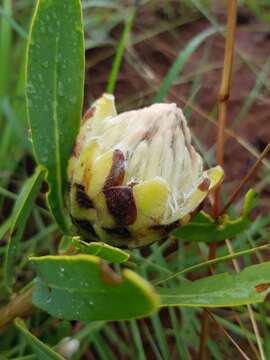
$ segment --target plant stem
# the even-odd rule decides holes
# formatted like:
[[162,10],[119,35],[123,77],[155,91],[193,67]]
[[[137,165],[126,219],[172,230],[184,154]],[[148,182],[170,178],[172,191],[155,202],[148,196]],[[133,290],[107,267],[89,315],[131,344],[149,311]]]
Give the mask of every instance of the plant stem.
[[4,329],[13,323],[14,319],[18,317],[25,317],[29,315],[33,309],[32,300],[31,302],[33,289],[31,286],[31,288],[24,292],[24,293],[13,296],[11,298],[10,302],[6,305],[4,307],[0,308],[0,330]]
[[[227,5],[227,23],[226,27],[227,31],[225,45],[224,63],[223,68],[222,77],[218,101],[218,124],[217,147],[216,159],[219,165],[223,166],[224,162],[224,155],[225,127],[227,111],[227,102],[229,98],[230,92],[231,79],[234,47],[234,42],[236,25],[237,9],[237,0],[228,0]],[[199,355],[199,360],[203,360],[206,359],[206,348],[208,333],[208,324],[209,320],[208,316],[208,312],[204,309],[202,320]],[[214,194],[213,215],[216,219],[220,211],[220,186],[218,186]],[[209,260],[214,259],[216,255],[216,251],[217,243],[215,242],[209,245]]]
[[[228,0],[227,30],[225,46],[224,64],[223,69],[222,78],[218,100],[218,127],[217,150],[216,157],[218,165],[223,166],[224,162],[224,157],[225,127],[227,111],[227,102],[229,98],[230,94],[230,90],[232,73],[232,68],[234,48],[235,31],[236,27],[237,7],[237,0]],[[218,186],[215,192],[215,199],[213,207],[213,211],[214,215],[218,216],[219,212],[220,204],[220,186]]]

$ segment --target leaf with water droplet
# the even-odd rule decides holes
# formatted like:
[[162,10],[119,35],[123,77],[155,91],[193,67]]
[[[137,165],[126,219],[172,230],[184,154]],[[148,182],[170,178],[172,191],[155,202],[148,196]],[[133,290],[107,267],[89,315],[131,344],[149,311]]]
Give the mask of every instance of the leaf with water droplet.
[[31,27],[28,44],[27,74],[26,79],[27,86],[26,91],[28,106],[28,116],[32,134],[34,152],[38,163],[44,165],[48,170],[48,181],[50,188],[48,198],[50,209],[63,232],[68,233],[69,226],[64,206],[64,199],[66,187],[67,164],[79,127],[82,109],[84,77],[84,46],[81,5],[81,0],[45,0],[37,2]]
[[[72,256],[53,256],[35,257],[30,259],[36,269],[38,276],[33,294],[33,303],[38,307],[48,312],[53,316],[69,320],[81,320],[85,321],[94,320],[116,320],[136,318],[148,315],[157,309],[159,305],[159,299],[151,285],[145,280],[131,270],[125,269],[121,275],[115,273],[96,256],[88,255],[74,255]],[[107,278],[103,275],[107,271]]]

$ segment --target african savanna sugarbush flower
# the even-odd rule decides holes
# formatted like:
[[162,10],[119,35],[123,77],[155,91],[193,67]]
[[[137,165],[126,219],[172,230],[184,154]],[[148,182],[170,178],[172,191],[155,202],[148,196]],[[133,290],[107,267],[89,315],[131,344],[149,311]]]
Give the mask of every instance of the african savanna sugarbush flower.
[[70,213],[74,223],[83,237],[90,240],[98,238],[113,245],[131,247],[142,246],[165,237],[172,228],[179,225],[190,218],[190,214],[196,210],[216,184],[220,182],[224,172],[219,166],[203,171],[202,158],[195,150],[191,144],[191,136],[181,109],[174,104],[159,103],[142,109],[129,111],[117,115],[113,95],[104,94],[101,98],[97,100],[84,116],[68,168],[68,176],[70,185],[69,200]]

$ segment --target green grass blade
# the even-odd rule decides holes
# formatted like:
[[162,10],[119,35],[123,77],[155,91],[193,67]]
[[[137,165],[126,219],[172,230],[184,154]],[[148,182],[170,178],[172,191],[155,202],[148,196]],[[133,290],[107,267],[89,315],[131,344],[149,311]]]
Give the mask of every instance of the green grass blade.
[[270,56],[266,61],[262,69],[258,74],[256,78],[256,81],[254,86],[247,96],[245,101],[241,109],[237,115],[235,117],[232,123],[232,127],[234,127],[240,124],[243,120],[249,111],[256,100],[265,83],[269,77],[270,67]]
[[3,10],[2,10],[6,17],[1,16],[0,27],[0,70],[1,68],[0,75],[0,105],[2,104],[3,98],[7,95],[10,75],[10,62],[12,30],[10,24],[5,17],[12,18],[12,0],[3,0]]
[[4,271],[4,279],[6,287],[10,289],[14,278],[15,272],[13,268],[13,264],[16,256],[20,240],[21,240],[27,220],[33,207],[34,202],[40,188],[40,186],[45,176],[45,171],[42,167],[38,167],[35,172],[33,176],[26,181],[14,206],[11,221],[10,232],[6,254],[5,258]]
[[[22,38],[26,40],[27,38],[27,33],[11,16],[11,15],[10,11],[5,11],[5,7],[4,10],[0,8],[0,16],[2,17],[3,21],[5,21],[9,23],[11,28],[15,31],[16,31],[18,35]],[[10,1],[6,1],[6,3],[11,3]]]
[[122,59],[126,44],[127,39],[132,27],[136,12],[135,8],[131,10],[129,14],[126,22],[119,42],[117,48],[115,56],[109,78],[106,90],[109,93],[113,93],[114,91],[118,75]]
[[154,282],[155,285],[160,284],[166,281],[170,280],[174,278],[182,275],[191,271],[193,271],[206,266],[208,267],[215,264],[230,260],[235,259],[238,257],[255,253],[259,251],[260,250],[264,250],[269,249],[270,245],[266,244],[261,246],[256,247],[243,250],[238,252],[234,252],[233,254],[221,256],[214,259],[205,261],[198,264],[193,265],[177,272],[167,276],[166,278],[161,279]]
[[151,317],[151,321],[153,328],[155,337],[157,341],[163,357],[165,360],[169,360],[170,358],[170,354],[167,341],[166,334],[163,329],[161,320],[159,314],[155,314]]
[[15,322],[16,327],[18,328],[20,332],[29,344],[39,359],[46,360],[63,360],[65,359],[48,346],[42,342],[30,332],[28,330],[25,325],[23,321],[19,319],[18,318]]
[[131,332],[133,336],[134,341],[137,349],[137,358],[140,360],[145,360],[147,359],[145,354],[141,336],[139,330],[139,328],[136,321],[135,320],[131,320],[130,323]]
[[161,102],[166,96],[168,92],[170,87],[178,76],[181,71],[191,55],[198,47],[205,40],[210,36],[217,32],[217,30],[211,27],[193,38],[185,47],[185,48],[181,50],[177,58],[173,64],[162,82],[158,91],[156,95],[153,100],[153,102]]

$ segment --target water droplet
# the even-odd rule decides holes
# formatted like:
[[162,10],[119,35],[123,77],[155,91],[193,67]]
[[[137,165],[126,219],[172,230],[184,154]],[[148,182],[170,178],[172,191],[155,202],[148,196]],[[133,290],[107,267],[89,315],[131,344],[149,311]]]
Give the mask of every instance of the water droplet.
[[69,100],[72,104],[75,104],[76,102],[76,96],[72,96],[74,97],[70,97]]
[[48,61],[44,61],[40,64],[45,68],[48,68],[49,64]]
[[62,266],[59,270],[59,274],[61,278],[62,276],[63,278],[65,270]]
[[62,82],[60,80],[58,83],[58,92],[59,96],[63,97],[65,93],[64,91],[64,87]]
[[28,82],[27,87],[27,91],[30,95],[31,94],[35,93],[35,89],[32,83],[30,82]]

